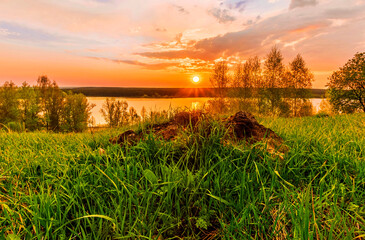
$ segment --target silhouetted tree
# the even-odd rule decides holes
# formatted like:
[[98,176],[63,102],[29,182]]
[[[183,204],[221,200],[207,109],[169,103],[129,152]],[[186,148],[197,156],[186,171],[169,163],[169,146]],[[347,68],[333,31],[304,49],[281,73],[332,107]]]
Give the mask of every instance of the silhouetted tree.
[[[308,101],[311,93],[310,89],[312,85],[314,79],[313,75],[307,67],[305,61],[299,53],[294,60],[289,64],[290,70],[289,69],[288,84],[285,86],[289,88],[290,96],[293,101],[292,111],[294,117],[298,115],[298,110],[302,107],[308,105],[308,103],[303,103]],[[300,111],[303,113],[304,110]]]
[[215,63],[215,64],[213,72],[210,78],[211,85],[216,89],[216,96],[217,98],[208,102],[210,109],[215,110],[211,112],[221,113],[227,110],[227,103],[225,99],[224,98],[226,95],[227,89],[230,83],[230,79],[228,75],[228,66],[226,61],[219,61]]
[[264,65],[265,66],[264,71],[265,82],[264,89],[264,96],[269,103],[271,113],[275,114],[276,110],[280,110],[280,106],[282,102],[282,91],[280,88],[282,87],[284,74],[285,72],[285,68],[283,62],[283,58],[281,52],[276,48],[278,47],[273,47],[268,55]]
[[240,107],[238,108],[253,111],[255,110],[253,106],[254,104],[255,106],[253,97],[257,97],[257,91],[256,87],[258,83],[261,83],[260,78],[261,80],[261,65],[258,57],[256,56],[248,59],[244,64],[238,63],[235,70],[233,85],[234,89],[234,96],[239,99],[239,103]]
[[218,97],[223,98],[226,90],[229,85],[230,81],[228,74],[228,66],[226,61],[219,61],[215,63],[215,64],[213,72],[210,78],[210,81],[213,87],[216,88]]
[[351,113],[357,111],[361,111],[365,112],[365,52],[361,53],[358,53],[343,66],[339,70],[334,72],[329,79],[331,81],[328,83],[329,91],[329,101],[335,111],[340,112],[347,113]]

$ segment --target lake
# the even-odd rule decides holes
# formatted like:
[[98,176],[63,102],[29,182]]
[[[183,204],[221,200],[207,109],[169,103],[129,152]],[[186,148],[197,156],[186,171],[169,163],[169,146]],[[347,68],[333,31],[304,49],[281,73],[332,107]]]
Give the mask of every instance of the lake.
[[[139,115],[140,115],[143,105],[148,112],[153,111],[160,111],[179,108],[185,108],[196,109],[202,107],[210,98],[114,98],[117,100],[123,100],[128,102],[128,107],[134,107]],[[105,103],[106,97],[86,97],[91,104],[95,104],[95,106],[92,110],[92,116],[94,117],[96,125],[100,125],[107,124],[100,112],[103,104]],[[315,111],[318,111],[319,105],[322,99],[318,98],[311,99]]]

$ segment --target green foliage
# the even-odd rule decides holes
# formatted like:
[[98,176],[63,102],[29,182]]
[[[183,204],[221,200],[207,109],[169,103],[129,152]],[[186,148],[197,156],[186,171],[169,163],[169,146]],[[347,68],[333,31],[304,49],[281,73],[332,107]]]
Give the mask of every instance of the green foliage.
[[3,86],[0,89],[0,123],[6,124],[10,122],[15,122],[19,120],[20,116],[19,108],[18,95],[17,86],[12,82],[5,82]]
[[45,124],[48,130],[54,131],[58,131],[62,128],[60,127],[61,121],[61,117],[63,106],[64,94],[59,88],[55,81],[51,82],[51,80],[46,76],[40,76],[37,81],[37,88],[40,94],[41,100],[41,106],[44,116]]
[[17,132],[21,132],[25,130],[23,124],[19,122],[10,122],[6,124],[8,130]]
[[297,115],[302,116],[300,117],[308,116],[312,116],[314,111],[313,108],[312,102],[303,100],[298,104],[299,110],[297,111]]
[[129,113],[130,121],[132,125],[138,123],[141,119],[141,118],[138,114],[135,108],[131,107],[129,109]]
[[47,130],[56,131],[69,131],[79,132],[86,129],[90,115],[90,111],[92,107],[87,101],[86,97],[81,94],[72,94],[72,92],[66,93],[60,90],[56,83],[51,81],[47,76],[40,76],[37,82],[37,86],[31,87],[25,81],[19,89],[13,82],[6,82],[0,89],[0,125],[8,130],[15,131],[19,131],[30,130],[28,131],[40,130],[45,127]]
[[6,238],[6,240],[21,240],[21,238],[20,238],[15,234],[9,234]]
[[204,109],[208,112],[214,115],[215,114],[220,114],[227,113],[229,110],[229,104],[231,100],[230,100],[226,98],[214,98],[216,99],[211,99],[207,101]]
[[[135,146],[125,146],[111,145],[108,140],[120,132],[113,129],[93,134],[89,133],[66,134],[37,132],[33,133],[0,133],[0,236],[10,239],[129,239],[152,239],[160,236],[165,239],[360,239],[365,233],[365,164],[364,113],[323,118],[308,117],[298,118],[264,118],[259,121],[282,136],[291,150],[281,157],[262,150],[266,147],[261,143],[251,146],[241,143],[232,145],[221,140],[226,130],[221,123],[212,120],[200,124],[198,129],[186,129],[178,140],[164,141],[151,134]],[[206,130],[209,125],[212,129],[210,136]],[[99,148],[104,148],[105,153],[100,153]]]
[[30,86],[25,82],[24,82],[21,87],[19,91],[20,99],[20,106],[21,118],[25,128],[31,131],[33,131],[41,128],[41,119],[40,114],[41,110],[39,92],[36,91],[36,89]]
[[196,221],[196,227],[199,228],[206,230],[207,230],[210,225],[210,224],[205,218],[201,217],[199,217]]
[[330,115],[324,112],[320,112],[316,114],[315,117],[320,118],[326,118],[330,116]]
[[334,72],[329,79],[330,81],[328,84],[329,101],[335,111],[343,113],[352,113],[357,111],[361,111],[365,112],[365,52],[361,53],[358,53],[343,66],[339,70]]
[[61,128],[65,131],[81,132],[87,129],[88,120],[91,115],[91,110],[94,106],[89,104],[85,96],[81,94],[74,94],[70,91],[65,97],[63,105],[62,116],[62,123]]
[[147,180],[152,184],[157,184],[158,180],[156,176],[151,170],[147,169],[146,168],[143,172],[144,175]]
[[119,127],[128,124],[129,122],[128,103],[125,101],[120,100],[116,100],[113,98],[106,98],[106,100],[102,107],[100,111],[102,114],[104,118],[110,127]]

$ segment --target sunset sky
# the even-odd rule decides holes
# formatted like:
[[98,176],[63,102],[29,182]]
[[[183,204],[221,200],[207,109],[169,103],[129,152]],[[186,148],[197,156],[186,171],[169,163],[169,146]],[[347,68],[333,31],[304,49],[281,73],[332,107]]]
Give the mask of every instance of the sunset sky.
[[[281,49],[286,63],[292,60],[300,52],[315,76],[314,88],[324,88],[327,81],[327,77],[356,53],[365,51],[365,0],[61,0],[0,0],[0,84],[11,80],[19,85],[24,81],[34,85],[37,77],[44,74],[57,81],[60,86],[99,86],[142,87],[209,87],[209,69],[217,59],[224,58],[233,64],[256,54],[263,59],[274,44]],[[193,76],[199,76],[202,81],[195,85],[192,80]]]

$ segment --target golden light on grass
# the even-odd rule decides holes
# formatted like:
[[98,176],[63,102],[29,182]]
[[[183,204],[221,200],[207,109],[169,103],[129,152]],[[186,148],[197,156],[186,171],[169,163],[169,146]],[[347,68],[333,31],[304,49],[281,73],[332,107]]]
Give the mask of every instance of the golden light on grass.
[[193,78],[193,82],[196,83],[197,83],[201,80],[200,79],[198,76],[194,76]]

